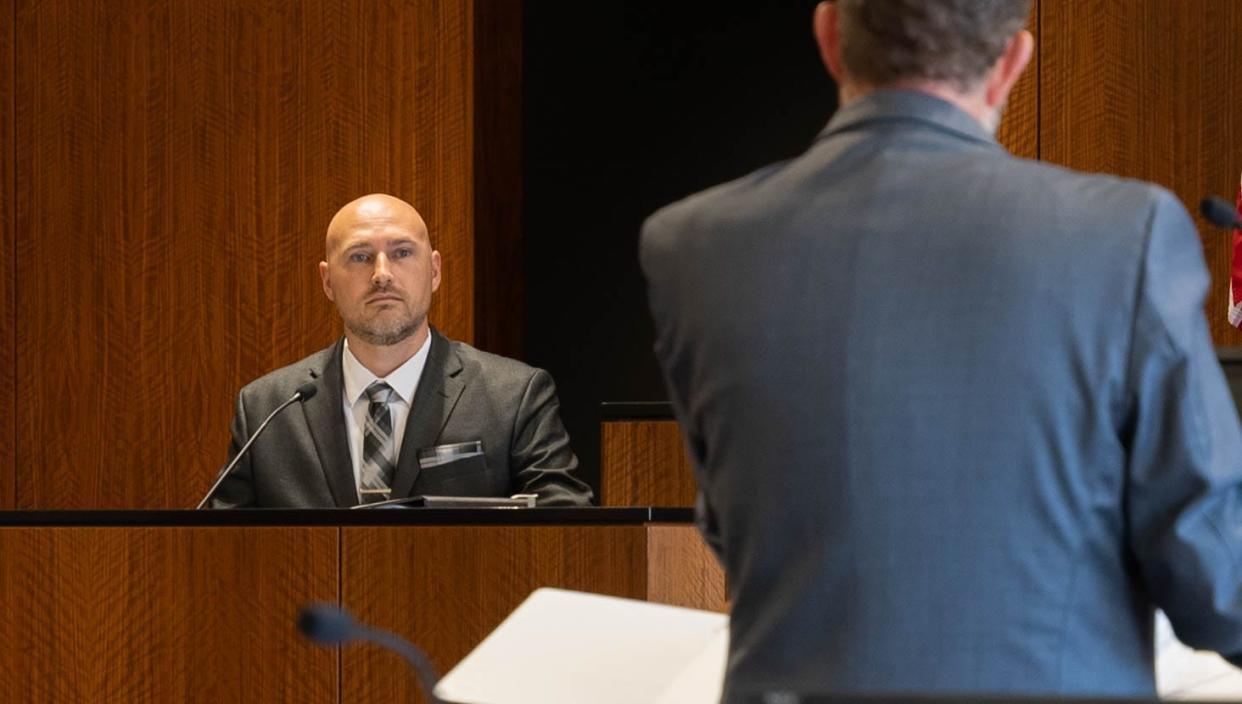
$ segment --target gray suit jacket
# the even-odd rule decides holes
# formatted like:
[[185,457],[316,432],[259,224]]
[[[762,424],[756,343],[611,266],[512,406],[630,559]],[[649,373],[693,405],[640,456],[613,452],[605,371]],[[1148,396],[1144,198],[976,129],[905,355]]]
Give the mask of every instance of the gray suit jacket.
[[1153,691],[1152,606],[1164,607],[1183,641],[1242,661],[1242,433],[1201,313],[1208,280],[1195,227],[1173,195],[1149,184],[1084,174],[1010,156],[965,113],[920,93],[882,92],[843,107],[805,155],[676,203],[648,219],[640,248],[656,327],[656,351],[697,470],[709,536],[717,544],[734,595],[727,696],[769,686],[849,691],[904,690],[1150,695]]
[[[544,371],[449,340],[433,330],[428,358],[410,410],[392,488],[393,498],[416,495],[505,496],[520,492],[539,493],[539,505],[589,505],[591,490],[572,475],[578,464],[559,416],[553,379]],[[214,495],[212,507],[347,507],[359,504],[342,407],[342,340],[332,346],[294,364],[271,373],[244,387],[238,395],[229,460],[268,414],[308,381],[316,384],[317,395],[280,413]],[[419,449],[482,440],[485,454],[437,466],[420,467]]]

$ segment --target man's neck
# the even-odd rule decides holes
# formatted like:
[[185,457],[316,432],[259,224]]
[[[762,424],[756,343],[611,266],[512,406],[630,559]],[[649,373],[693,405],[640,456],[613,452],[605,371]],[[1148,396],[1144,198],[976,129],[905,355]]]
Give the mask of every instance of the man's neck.
[[429,327],[425,322],[420,330],[394,345],[373,345],[359,339],[347,330],[345,334],[350,351],[359,362],[378,378],[385,378],[410,359],[421,349],[429,334]]
[[843,106],[878,90],[907,90],[921,92],[951,103],[972,117],[989,133],[995,133],[999,117],[999,112],[987,105],[982,88],[974,91],[964,92],[951,85],[935,81],[906,80],[877,88],[852,84],[842,84],[839,91],[839,102]]

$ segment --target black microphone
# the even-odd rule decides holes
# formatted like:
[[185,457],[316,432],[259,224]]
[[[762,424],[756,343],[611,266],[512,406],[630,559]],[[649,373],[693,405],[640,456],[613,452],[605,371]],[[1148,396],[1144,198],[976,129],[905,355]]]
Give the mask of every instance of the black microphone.
[[427,701],[431,704],[443,704],[441,700],[434,695],[434,688],[439,679],[426,654],[403,638],[386,630],[365,626],[356,622],[348,612],[336,606],[328,604],[315,604],[302,609],[299,615],[298,628],[308,638],[322,645],[333,645],[344,644],[354,640],[371,642],[400,655],[413,669]]
[[304,401],[314,396],[317,391],[317,386],[313,383],[309,382],[298,387],[293,395],[269,414],[238,452],[231,462],[222,469],[214,483],[198,504],[196,510],[202,509],[214,493],[259,436],[276,415],[289,406],[298,401]]
[[1242,229],[1242,221],[1238,218],[1235,208],[1222,198],[1215,196],[1210,196],[1203,199],[1200,204],[1200,212],[1207,221],[1216,226],[1229,229]]

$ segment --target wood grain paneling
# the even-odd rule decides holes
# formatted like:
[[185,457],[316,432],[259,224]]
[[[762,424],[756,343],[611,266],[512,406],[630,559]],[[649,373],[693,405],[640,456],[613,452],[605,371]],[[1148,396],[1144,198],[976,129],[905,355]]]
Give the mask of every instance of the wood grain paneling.
[[1026,27],[1035,36],[1035,51],[1030,63],[1012,90],[1002,121],[997,131],[997,140],[1016,156],[1033,159],[1039,158],[1039,82],[1040,29],[1039,25],[1041,0],[1035,0],[1031,7],[1031,15]]
[[337,600],[337,528],[144,528],[0,528],[0,700],[11,702],[91,701],[164,702],[337,702],[337,651],[318,647],[293,635],[298,607],[309,602]]
[[[537,587],[557,587],[641,599],[646,595],[646,526],[469,527],[373,528],[342,528],[342,603],[361,621],[389,628],[425,648],[441,675],[445,673],[472,649]],[[342,687],[354,702],[416,701],[420,695],[407,667],[397,657],[376,657],[363,645],[343,650]]]
[[[1203,194],[1214,193],[1233,199],[1242,165],[1242,94],[1235,90],[1238,67],[1242,65],[1242,4],[1234,0],[1148,0],[1144,2],[1043,0],[1041,21],[1042,43],[1040,146],[1042,159],[1088,171],[1103,171],[1156,182],[1174,191],[1193,214]],[[1226,323],[1231,247],[1229,236],[1198,221],[1213,282],[1205,309],[1216,345],[1242,345],[1242,334]]]
[[0,415],[0,511],[16,507],[15,424],[16,393],[15,364],[16,355],[15,344],[14,270],[15,218],[14,200],[15,188],[15,78],[14,74],[15,44],[15,0],[0,3],[0,402],[9,409]]
[[474,296],[477,346],[490,352],[518,358],[524,357],[524,317],[516,311],[524,311],[524,272],[522,150],[523,95],[522,90],[523,2],[482,2],[473,14],[474,32],[474,110],[474,237],[476,273]]
[[705,543],[696,527],[687,525],[654,524],[647,526],[647,600],[676,606],[726,612],[729,606],[727,598],[723,568]]
[[468,0],[435,3],[361,0],[194,0],[19,0],[17,8],[16,130],[16,261],[32,262],[16,274],[18,505],[24,508],[140,508],[193,506],[224,458],[234,393],[243,383],[327,345],[341,331],[334,312],[322,295],[316,269],[326,225],[337,206],[365,192],[385,191],[404,197],[421,209],[444,260],[444,280],[431,313],[432,322],[450,336],[471,341],[473,334],[472,162],[470,12]]
[[610,421],[601,424],[601,506],[693,506],[696,488],[691,465],[676,421]]

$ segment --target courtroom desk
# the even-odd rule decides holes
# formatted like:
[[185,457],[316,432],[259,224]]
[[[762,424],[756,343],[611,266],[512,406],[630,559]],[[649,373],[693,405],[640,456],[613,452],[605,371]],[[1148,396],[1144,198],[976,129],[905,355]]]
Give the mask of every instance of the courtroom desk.
[[[30,512],[0,512],[0,701],[153,701],[357,702],[417,700],[416,686],[402,661],[367,644],[337,650],[308,644],[294,629],[297,609],[310,602],[340,603],[364,622],[394,630],[427,650],[441,674],[453,666],[536,587],[551,586],[703,608],[723,608],[723,578],[683,509],[483,509]],[[548,677],[556,677],[556,663],[548,663]]]

